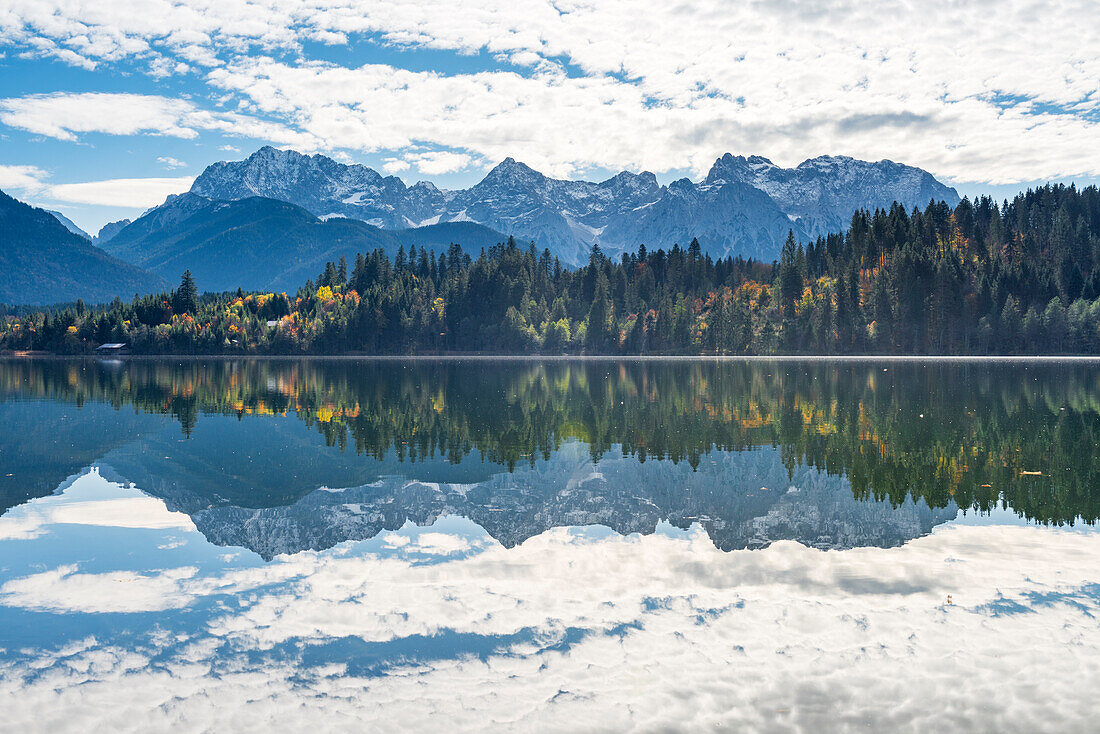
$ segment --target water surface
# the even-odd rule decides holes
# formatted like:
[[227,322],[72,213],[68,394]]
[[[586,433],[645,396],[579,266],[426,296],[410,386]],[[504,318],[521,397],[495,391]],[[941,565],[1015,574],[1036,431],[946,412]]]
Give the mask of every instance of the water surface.
[[127,361],[12,360],[0,364],[0,729],[17,731],[286,729],[457,730],[854,730],[1085,731],[1098,713],[1092,692],[1100,682],[1100,553],[1097,446],[1100,439],[1100,364],[1084,362],[514,361]]

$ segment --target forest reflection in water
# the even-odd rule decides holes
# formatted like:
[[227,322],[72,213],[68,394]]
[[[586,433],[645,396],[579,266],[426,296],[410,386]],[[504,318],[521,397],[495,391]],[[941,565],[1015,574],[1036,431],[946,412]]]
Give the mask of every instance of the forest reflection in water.
[[[141,415],[169,415],[178,420],[182,437],[192,436],[201,421],[229,415],[249,422],[247,440],[253,453],[273,452],[280,469],[252,460],[253,479],[231,467],[241,454],[212,441],[200,466],[219,475],[222,496],[248,508],[289,504],[326,481],[354,482],[354,476],[325,477],[325,464],[347,466],[354,456],[394,465],[412,477],[419,463],[461,482],[486,475],[487,465],[509,473],[547,461],[570,440],[582,442],[594,462],[620,454],[639,464],[658,459],[697,469],[727,452],[774,446],[789,474],[803,466],[846,478],[855,497],[899,504],[918,499],[931,508],[991,510],[1003,505],[1027,520],[1057,524],[1095,521],[1100,515],[1100,493],[1093,491],[1100,468],[1100,366],[1086,362],[636,361],[306,360],[131,361],[21,361],[0,362],[0,390],[12,429],[0,447],[6,462],[27,462],[37,455],[54,454],[61,463],[53,473],[18,471],[1,486],[7,506],[50,491],[71,472],[122,437],[93,419],[45,422],[24,404],[38,398],[53,406],[97,404],[134,408]],[[291,417],[316,433],[317,446],[303,446],[309,457],[295,456],[279,443],[277,426],[253,416]],[[312,486],[294,466],[307,458],[319,481]]]

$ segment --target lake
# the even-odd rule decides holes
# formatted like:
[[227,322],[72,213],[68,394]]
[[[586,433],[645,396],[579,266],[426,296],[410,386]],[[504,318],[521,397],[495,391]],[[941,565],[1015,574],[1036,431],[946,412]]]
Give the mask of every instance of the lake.
[[1100,362],[716,360],[15,360],[0,363],[0,731],[178,730],[534,731],[1087,731],[1095,728],[1100,666]]

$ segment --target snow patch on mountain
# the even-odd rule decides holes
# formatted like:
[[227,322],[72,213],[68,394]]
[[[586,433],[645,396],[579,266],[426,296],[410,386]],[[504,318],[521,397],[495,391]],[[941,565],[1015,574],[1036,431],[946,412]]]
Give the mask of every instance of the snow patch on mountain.
[[652,248],[683,244],[697,236],[705,252],[717,257],[733,254],[768,260],[775,258],[789,230],[804,240],[845,229],[855,209],[888,207],[896,201],[910,209],[938,199],[957,204],[959,194],[920,169],[890,161],[866,162],[843,156],[824,156],[805,161],[793,169],[785,169],[760,156],[721,156],[701,183],[684,178],[662,187],[652,172],[623,172],[601,182],[552,179],[509,156],[470,189],[447,191],[425,180],[408,187],[396,176],[384,176],[363,165],[344,165],[327,157],[265,147],[242,161],[215,163],[194,181],[191,192],[208,198],[228,200],[262,196],[298,204],[319,217],[338,214],[390,229],[469,220],[548,248],[568,265],[584,264],[594,244],[613,257],[644,244]]

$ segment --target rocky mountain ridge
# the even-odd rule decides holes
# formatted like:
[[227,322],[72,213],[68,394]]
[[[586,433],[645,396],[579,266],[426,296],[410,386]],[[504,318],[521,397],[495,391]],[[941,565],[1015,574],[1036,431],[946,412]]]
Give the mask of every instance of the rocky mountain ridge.
[[345,165],[327,157],[264,146],[243,161],[213,163],[195,181],[190,192],[212,199],[233,200],[259,196],[293,203],[322,218],[349,217],[391,230],[447,222],[472,221],[545,247],[570,265],[584,264],[594,244],[612,256],[638,246],[665,247],[698,237],[705,251],[717,257],[729,254],[773,260],[790,229],[803,241],[843,229],[857,208],[889,207],[895,200],[908,207],[923,206],[933,199],[957,203],[960,196],[924,170],[888,161],[868,162],[841,156],[824,156],[806,161],[793,169],[784,169],[761,157],[721,156],[700,183],[684,178],[662,186],[654,174],[623,172],[599,182],[551,178],[512,158],[506,158],[472,188],[446,191],[425,180],[407,187],[399,177],[383,175],[363,165]]

